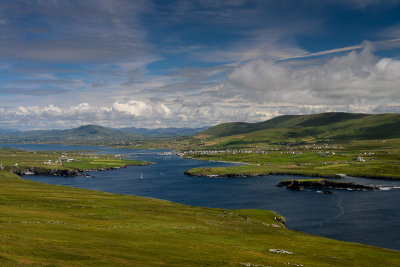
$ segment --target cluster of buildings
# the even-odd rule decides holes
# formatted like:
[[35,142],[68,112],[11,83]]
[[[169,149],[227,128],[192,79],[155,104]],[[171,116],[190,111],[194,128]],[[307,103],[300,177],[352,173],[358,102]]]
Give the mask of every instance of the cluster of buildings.
[[255,150],[257,151],[249,150],[239,150],[231,149],[227,149],[225,150],[188,150],[182,151],[177,153],[177,155],[182,156],[189,154],[207,155],[214,154],[248,154],[252,153],[257,154],[267,154],[268,152],[269,151],[265,151]]

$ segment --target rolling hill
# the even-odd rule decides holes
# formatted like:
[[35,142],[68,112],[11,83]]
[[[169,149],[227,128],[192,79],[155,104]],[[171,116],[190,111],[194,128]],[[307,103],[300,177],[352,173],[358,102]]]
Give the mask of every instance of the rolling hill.
[[234,122],[221,124],[210,128],[197,135],[196,138],[211,138],[209,139],[221,138],[228,142],[235,142],[240,143],[249,142],[268,141],[272,142],[277,141],[284,141],[289,139],[312,140],[354,140],[381,139],[400,138],[400,114],[364,114],[352,113],[332,112],[330,113],[324,113],[308,115],[286,115],[277,117],[263,122],[255,123]]
[[68,142],[106,141],[117,140],[123,140],[129,138],[136,138],[140,136],[132,133],[125,133],[121,131],[117,130],[96,125],[85,125],[77,128],[70,129],[64,130],[39,130],[22,132],[14,133],[11,135],[7,135],[9,141],[10,140],[20,141],[18,140],[37,142],[43,141],[48,142],[61,142],[59,141]]

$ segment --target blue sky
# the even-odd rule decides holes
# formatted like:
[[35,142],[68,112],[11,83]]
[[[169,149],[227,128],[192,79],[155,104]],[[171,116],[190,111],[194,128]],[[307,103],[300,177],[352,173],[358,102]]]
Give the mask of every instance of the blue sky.
[[255,122],[286,114],[305,114],[334,111],[373,113],[400,112],[400,9],[400,0],[339,0],[333,1],[235,0],[147,1],[91,0],[84,1],[52,0],[0,0],[0,128],[33,129],[69,128],[89,123],[115,127],[197,127],[231,121]]

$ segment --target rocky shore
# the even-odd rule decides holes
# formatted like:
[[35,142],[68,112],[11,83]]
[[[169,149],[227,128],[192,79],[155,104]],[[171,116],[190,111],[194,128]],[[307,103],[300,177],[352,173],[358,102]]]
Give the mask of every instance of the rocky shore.
[[238,178],[257,177],[271,175],[280,175],[301,176],[315,177],[330,178],[342,178],[342,175],[338,174],[331,175],[317,174],[302,173],[282,172],[274,172],[252,173],[235,173],[213,174],[204,174],[192,172],[190,170],[183,173],[186,175],[196,177],[220,178]]
[[64,176],[68,177],[79,176],[81,175],[81,171],[72,169],[54,169],[39,167],[30,167],[32,168],[24,169],[13,169],[9,171],[13,173],[21,176],[22,175],[35,175],[54,176]]
[[19,176],[24,175],[33,175],[54,176],[59,176],[70,177],[86,175],[85,172],[105,171],[110,170],[124,168],[128,166],[124,166],[122,167],[111,167],[95,169],[80,170],[74,169],[56,169],[39,167],[19,168],[15,168],[9,169],[10,172],[19,175]]
[[308,180],[284,180],[277,184],[277,186],[285,186],[289,189],[296,190],[304,190],[305,188],[322,189],[334,189],[357,190],[379,190],[379,187],[375,186],[365,185],[348,182],[335,181],[324,179],[310,179]]

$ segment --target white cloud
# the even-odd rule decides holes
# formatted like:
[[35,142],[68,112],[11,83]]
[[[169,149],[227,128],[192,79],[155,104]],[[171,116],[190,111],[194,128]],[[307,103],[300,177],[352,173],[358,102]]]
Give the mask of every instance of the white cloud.
[[142,125],[151,121],[155,121],[161,119],[167,119],[171,114],[170,109],[162,103],[155,103],[150,101],[132,100],[126,100],[122,101],[118,101],[108,106],[94,106],[87,103],[81,103],[77,105],[62,107],[54,105],[40,106],[20,106],[16,108],[6,107],[0,107],[0,126],[8,125],[12,120],[14,124],[19,124],[21,128],[29,129],[38,127],[53,128],[75,127],[81,124],[97,124],[116,127],[121,125],[132,126]]
[[145,118],[159,116],[163,117],[167,116],[171,113],[169,108],[163,104],[147,103],[143,101],[133,100],[127,101],[118,101],[113,104],[113,110],[124,114],[131,115],[135,117],[147,117]]
[[244,97],[250,100],[260,102],[282,102],[299,105],[314,104],[312,105],[323,104],[337,105],[344,104],[358,104],[375,102],[400,101],[400,60],[385,58],[380,59],[372,54],[370,50],[367,48],[360,52],[353,52],[327,60],[325,64],[301,67],[269,61],[253,61],[236,68],[229,76],[229,80],[242,89]]

